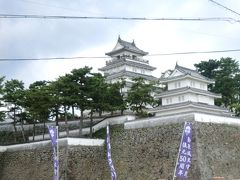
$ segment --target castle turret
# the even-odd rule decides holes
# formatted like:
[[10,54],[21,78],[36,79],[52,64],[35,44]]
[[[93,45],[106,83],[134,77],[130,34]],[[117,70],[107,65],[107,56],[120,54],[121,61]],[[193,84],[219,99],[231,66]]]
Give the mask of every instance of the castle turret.
[[144,57],[144,56],[148,54],[148,53],[138,48],[133,39],[133,42],[129,42],[122,40],[119,35],[118,41],[113,49],[113,50],[105,54],[111,57],[111,60],[107,61],[105,66],[101,68],[98,69],[103,72],[107,82],[109,83],[113,83],[122,80],[120,79],[125,79],[126,83],[126,85],[125,92],[131,86],[133,78],[140,77],[144,78],[147,81],[156,81],[157,79],[156,77],[152,76],[152,71],[156,69],[155,67],[149,65],[149,61],[142,58]]
[[190,69],[180,66],[176,63],[175,69],[162,74],[161,78],[159,79],[160,83],[165,84],[167,90],[156,95],[155,96],[156,98],[161,99],[162,103],[161,107],[151,109],[150,112],[155,113],[160,116],[163,115],[167,115],[179,113],[194,112],[201,112],[213,114],[228,115],[233,115],[228,110],[228,109],[214,105],[214,100],[217,98],[221,98],[221,95],[208,91],[208,85],[214,83],[214,80],[208,78],[203,76],[195,70]]

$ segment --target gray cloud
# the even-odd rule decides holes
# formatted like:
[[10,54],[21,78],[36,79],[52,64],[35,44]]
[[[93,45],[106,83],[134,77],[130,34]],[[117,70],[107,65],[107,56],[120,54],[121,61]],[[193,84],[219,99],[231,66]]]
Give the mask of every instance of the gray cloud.
[[[149,28],[140,25],[138,29],[134,28],[143,22],[136,21],[117,21],[113,20],[109,21],[97,20],[55,20],[33,19],[0,19],[0,58],[33,58],[48,57],[71,56],[77,52],[82,52],[89,49],[93,49],[108,43],[115,44],[118,34],[131,39],[125,39],[130,41],[134,38],[137,43],[151,53],[152,48],[156,52],[166,51],[170,52],[179,51],[178,47],[194,48],[193,45],[197,45],[197,48],[204,47],[204,43],[215,49],[231,49],[239,46],[238,34],[239,24],[219,23],[207,23],[197,22],[193,23],[179,22],[155,22],[156,26],[152,26],[151,22],[145,23]],[[7,0],[9,1],[0,0],[1,13],[18,14],[66,15],[81,16],[111,16],[134,17],[198,17],[203,16],[207,17],[216,16],[228,16],[232,14],[228,13],[223,13],[224,11],[208,2],[196,1],[192,1],[180,2],[176,0],[167,1],[163,0],[135,1],[128,0],[116,1],[108,0],[104,1],[94,0],[68,1],[64,0],[60,1],[55,0],[51,1],[21,0]],[[34,76],[28,75],[39,71],[46,63],[23,61],[25,62],[0,62],[0,75],[5,75],[11,78],[23,78],[24,81],[34,80]],[[91,56],[102,56],[111,49],[107,49],[100,54],[88,54]],[[167,27],[172,29],[166,30],[166,24],[174,24],[175,25]],[[179,37],[172,40],[171,36]],[[132,37],[128,37],[130,31]],[[169,38],[172,42],[166,42]],[[216,33],[215,37],[210,35]],[[157,26],[158,31],[154,30]],[[161,34],[163,29],[164,34]]]

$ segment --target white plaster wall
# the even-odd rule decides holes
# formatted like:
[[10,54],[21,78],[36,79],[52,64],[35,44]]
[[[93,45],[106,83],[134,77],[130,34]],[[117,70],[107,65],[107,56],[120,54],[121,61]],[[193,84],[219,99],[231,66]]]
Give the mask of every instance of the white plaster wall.
[[211,115],[199,113],[189,113],[185,114],[180,114],[176,115],[168,114],[172,116],[161,117],[157,117],[145,119],[138,120],[124,123],[124,128],[126,129],[130,129],[143,128],[160,126],[164,124],[180,122],[183,121],[181,122],[187,121],[184,119],[194,119],[194,121],[205,123],[207,123],[212,122],[210,123],[226,124],[240,126],[240,120],[239,118],[229,117],[224,117],[215,115]]
[[[175,103],[185,102],[186,100],[185,99],[185,95],[183,94],[180,95],[178,96],[166,97],[162,98],[162,105],[165,106],[163,105],[177,104]],[[181,101],[179,101],[179,96],[180,96]],[[182,100],[182,96],[184,96],[183,98]]]
[[167,101],[168,97],[166,98],[163,97],[162,100],[162,106],[167,105],[168,105]]
[[115,68],[110,69],[104,72],[111,74],[114,73],[119,72],[126,69],[125,65],[122,65],[124,66],[120,66]]
[[[182,80],[178,80],[178,81],[169,82],[168,85],[168,90],[176,89],[175,84],[176,82],[177,84],[177,88],[185,87],[182,85]],[[179,85],[180,82],[180,87]]]
[[[174,104],[183,102],[190,101],[194,98],[195,102],[196,102],[196,97],[191,97],[190,95],[192,94],[185,93],[181,93],[183,94],[175,95],[170,97],[166,97],[162,98],[162,104],[163,106],[166,105]],[[168,104],[167,102],[168,100]]]
[[147,75],[151,75],[153,73],[149,70],[143,69],[144,68],[139,68],[132,66],[126,66],[126,70],[132,72],[143,74]]
[[196,94],[188,93],[184,96],[186,96],[185,100],[186,98],[186,101],[197,102],[198,102],[198,99]]
[[185,87],[189,86],[189,80],[187,79],[183,79],[185,80],[181,80],[181,87]]
[[[187,93],[182,95],[184,95],[184,101],[181,102],[185,102],[188,101],[195,102],[199,102],[211,105],[214,105],[214,99],[213,97],[209,97],[204,95],[200,95],[193,93]],[[179,102],[178,100],[178,96],[177,98],[177,102]],[[181,94],[180,96],[182,96]]]
[[102,139],[93,139],[77,138],[67,138],[68,142],[68,145],[77,146],[77,145],[88,146],[103,146],[104,144],[104,140]]
[[193,102],[198,102],[205,103],[210,105],[214,105],[214,99],[213,97],[203,96],[205,95],[200,95],[193,93],[183,93],[181,94],[169,97],[163,97],[162,100],[162,104],[163,106],[166,105],[174,104],[184,102],[190,101]]
[[[58,140],[60,145],[60,143],[62,143],[66,142],[68,145],[75,146],[79,145],[84,146],[103,146],[105,141],[104,139],[95,139],[77,138],[63,138]],[[25,150],[36,149],[40,147],[44,147],[45,146],[50,145],[50,140],[44,140],[46,141],[36,142],[29,143],[23,144],[12,145],[4,146],[0,146],[0,152],[11,151]]]
[[124,123],[124,129],[132,129],[141,128],[154,127],[168,124],[175,123],[184,122],[186,118],[187,119],[192,119],[194,118],[194,114],[192,113],[187,113],[189,114],[179,115],[174,115],[167,117],[168,116],[162,117],[155,117],[149,118],[138,120],[128,122]]
[[154,115],[157,117],[162,116],[166,116],[174,114],[182,114],[187,113],[193,110],[191,109],[193,108],[188,107],[184,108],[184,109],[180,107],[181,108],[177,108],[173,110],[172,109],[170,110],[166,110],[163,112],[158,112]]
[[173,96],[172,99],[172,104],[174,104],[179,103],[178,96]]
[[205,114],[197,113],[194,114],[195,120],[195,121],[199,122],[210,123],[208,122],[212,123],[227,124],[232,125],[236,125],[240,126],[240,119],[235,117],[229,117],[217,116]]
[[212,97],[210,97],[202,95],[196,95],[198,100],[198,102],[210,104],[208,105],[214,105],[214,98]]
[[207,83],[201,82],[202,81],[198,81],[191,79],[183,79],[185,80],[181,80],[170,82],[168,84],[168,90],[175,89],[176,89],[176,87],[175,83],[181,82],[180,83],[180,87],[177,84],[177,88],[185,87],[191,87],[204,90],[207,90]]
[[197,88],[198,89],[207,90],[207,83],[195,80],[191,79],[187,79],[187,83],[189,87]]

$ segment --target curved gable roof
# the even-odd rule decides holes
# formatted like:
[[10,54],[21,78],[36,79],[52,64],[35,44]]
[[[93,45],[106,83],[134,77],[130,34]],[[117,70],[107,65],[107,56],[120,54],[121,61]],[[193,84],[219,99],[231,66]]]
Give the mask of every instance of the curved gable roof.
[[185,67],[179,66],[177,63],[175,67],[175,68],[169,76],[162,78],[160,78],[161,80],[166,81],[169,79],[169,80],[176,79],[188,76],[189,77],[198,78],[196,79],[207,81],[209,83],[214,83],[214,80],[208,78],[202,75],[198,72],[195,70],[190,69]]
[[130,42],[125,41],[120,38],[120,35],[117,42],[117,43],[111,52],[105,53],[105,54],[110,56],[115,54],[121,51],[125,51],[123,50],[132,52],[142,55],[146,55],[149,53],[147,52],[146,52],[138,48],[135,44],[134,39],[132,43]]

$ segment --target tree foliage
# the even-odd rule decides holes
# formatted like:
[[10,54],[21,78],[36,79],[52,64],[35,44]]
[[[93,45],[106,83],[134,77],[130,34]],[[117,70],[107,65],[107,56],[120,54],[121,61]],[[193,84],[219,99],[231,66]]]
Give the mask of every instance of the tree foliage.
[[[3,107],[4,107],[4,105],[2,101],[4,99],[2,99],[4,84],[4,78],[6,77],[0,77],[0,108]],[[4,121],[5,116],[5,112],[1,110],[0,113],[0,121]]]
[[240,72],[239,65],[238,61],[235,60],[231,58],[227,57],[228,58],[222,58],[219,60],[214,60],[210,59],[209,61],[203,61],[197,64],[195,64],[195,66],[200,73],[205,76],[212,79],[215,79],[215,84],[210,86],[209,85],[209,90],[213,92],[222,94],[222,98],[216,100],[216,104],[224,106],[234,111],[234,107],[239,107],[236,105],[240,103],[239,93],[240,87]]
[[108,86],[105,93],[104,93],[106,97],[106,103],[107,105],[106,110],[111,112],[113,114],[114,111],[121,110],[121,112],[126,109],[126,105],[127,105],[125,101],[124,100],[123,94],[121,94],[121,90],[123,87],[125,83],[126,82],[115,82],[117,83],[109,84],[108,85]]
[[0,78],[0,96],[2,93],[2,99],[10,108],[10,113],[14,120],[14,128],[17,122],[26,122],[34,125],[33,138],[35,135],[35,123],[44,123],[44,127],[43,138],[45,131],[45,124],[50,117],[55,117],[56,125],[58,125],[59,117],[64,114],[66,125],[67,125],[69,114],[68,110],[72,109],[72,117],[74,117],[74,109],[78,109],[81,111],[81,115],[79,129],[79,135],[82,136],[83,120],[83,113],[88,109],[91,121],[91,132],[92,134],[93,116],[98,114],[100,117],[103,112],[111,112],[111,114],[121,111],[122,114],[129,104],[133,108],[131,109],[139,113],[143,113],[147,105],[151,105],[154,101],[152,94],[154,87],[152,83],[146,84],[142,78],[137,79],[136,78],[127,98],[122,92],[122,90],[126,84],[124,80],[112,84],[108,84],[102,74],[91,72],[92,68],[86,66],[78,69],[74,69],[69,73],[59,77],[54,81],[37,81],[29,85],[29,86],[26,90],[22,81],[12,80],[4,82],[4,77]]
[[51,97],[48,86],[48,82],[46,81],[37,81],[29,85],[29,90],[26,90],[25,97],[25,104],[26,110],[30,113],[33,118],[39,122],[42,122],[44,118],[45,119],[49,119],[48,118],[50,114],[50,109],[52,100]]
[[[8,115],[13,119],[13,123],[15,134],[17,133],[17,129],[16,126],[17,122],[21,122],[22,126],[23,124],[23,119],[19,118],[21,115],[23,109],[24,101],[24,83],[21,81],[15,79],[11,79],[13,80],[6,81],[4,85],[3,92],[3,101],[8,104],[9,110]],[[23,130],[22,131],[23,137],[23,138],[25,142],[25,138]],[[16,136],[15,137],[15,141],[17,141]]]
[[8,104],[10,108],[10,116],[11,114],[14,121],[14,125],[17,121],[16,117],[16,113],[20,112],[22,110],[22,106],[24,101],[24,83],[21,81],[15,79],[11,79],[13,80],[6,81],[3,90],[3,98],[4,102]]
[[155,88],[153,83],[146,83],[143,78],[136,78],[135,77],[134,82],[131,88],[128,92],[127,102],[128,102],[132,110],[136,112],[138,114],[143,114],[145,109],[147,105],[153,105],[154,101],[155,102],[154,98],[152,94]]
[[91,75],[91,69],[93,69],[86,66],[84,68],[74,69],[71,72],[71,79],[72,79],[71,83],[72,91],[73,91],[71,95],[74,100],[74,106],[76,106],[81,112],[81,116],[79,124],[79,136],[82,136],[83,120],[83,115],[84,111],[88,108],[89,104],[88,99],[88,86],[89,78]]

